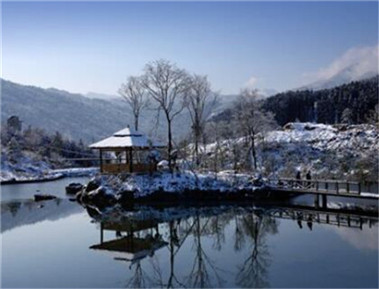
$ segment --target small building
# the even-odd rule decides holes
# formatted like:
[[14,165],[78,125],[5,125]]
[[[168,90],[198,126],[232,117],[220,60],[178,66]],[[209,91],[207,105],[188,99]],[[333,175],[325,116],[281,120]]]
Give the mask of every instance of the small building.
[[166,147],[163,144],[149,139],[147,136],[140,132],[127,127],[113,134],[112,136],[90,145],[90,149],[99,149],[100,167],[100,172],[105,173],[141,172],[151,172],[156,170],[156,163],[154,159],[154,150]]

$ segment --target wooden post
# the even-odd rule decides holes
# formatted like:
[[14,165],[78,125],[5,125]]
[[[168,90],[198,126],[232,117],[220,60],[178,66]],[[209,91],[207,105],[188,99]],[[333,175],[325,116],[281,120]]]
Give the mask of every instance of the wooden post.
[[100,157],[99,155],[100,161],[100,172],[103,173],[103,158],[102,149],[100,149]]
[[327,207],[327,195],[323,194],[325,195],[322,195],[322,206],[325,210]]
[[132,148],[130,148],[129,153],[129,160],[130,164],[129,162],[129,168],[131,174],[133,171],[133,155]]
[[316,182],[316,190],[317,192],[319,188],[319,184],[317,180]]
[[336,193],[339,194],[339,185],[338,180],[335,185],[336,185]]
[[325,182],[325,190],[328,191],[328,184],[329,183]]
[[316,194],[315,197],[314,203],[316,208],[320,207],[319,206],[319,194]]
[[350,191],[350,185],[348,181],[346,184],[346,190],[348,194]]
[[102,245],[103,241],[103,224],[104,223],[100,222],[100,242]]
[[358,183],[358,193],[360,196],[361,192],[361,183]]

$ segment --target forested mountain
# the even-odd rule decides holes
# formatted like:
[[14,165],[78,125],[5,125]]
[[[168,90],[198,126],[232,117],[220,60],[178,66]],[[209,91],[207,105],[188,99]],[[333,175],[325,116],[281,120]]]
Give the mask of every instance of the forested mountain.
[[299,91],[291,91],[280,93],[266,99],[263,104],[263,108],[274,113],[277,121],[280,125],[295,121],[306,122],[314,122],[330,124],[341,123],[345,123],[356,124],[377,121],[375,114],[378,108],[378,82],[379,76],[377,76],[366,80],[356,81],[329,89],[313,91],[309,90]]
[[72,94],[67,92],[54,89],[44,89],[32,86],[26,86],[2,80],[1,95],[1,119],[3,124],[10,116],[15,115],[21,119],[24,127],[30,126],[41,128],[51,133],[58,131],[65,136],[77,140],[81,139],[87,143],[107,136],[113,132],[124,127],[128,124],[128,113],[126,104],[120,101],[114,102],[87,98],[79,94]]
[[[94,141],[97,141],[110,135],[116,131],[133,124],[133,117],[130,109],[126,103],[121,98],[108,100],[102,99],[89,98],[79,94],[73,94],[68,92],[55,89],[44,89],[32,86],[26,86],[18,84],[5,80],[1,80],[2,84],[1,91],[1,119],[4,124],[8,118],[13,115],[17,116],[22,120],[24,128],[30,125],[34,127],[44,129],[48,132],[52,133],[59,132],[65,137],[79,141],[80,139],[87,144]],[[146,133],[156,137],[161,136],[163,139],[166,135],[166,126],[164,121],[160,121],[157,129],[155,125],[156,111],[148,110],[142,113],[140,121],[140,129]],[[173,127],[176,136],[181,136],[187,133],[186,126],[189,131],[189,116],[185,113],[178,117],[176,122]]]
[[[74,140],[82,139],[85,144],[96,141],[108,136],[114,132],[125,127],[129,124],[133,124],[133,117],[130,109],[124,100],[120,97],[116,98],[106,97],[96,98],[92,92],[91,98],[78,94],[73,94],[68,92],[55,89],[44,89],[32,86],[27,86],[18,84],[5,80],[1,80],[1,120],[4,124],[7,119],[13,115],[18,116],[23,122],[24,128],[30,125],[37,128],[41,128],[51,133],[58,131],[64,136]],[[166,138],[166,123],[162,114],[159,122],[156,127],[156,111],[150,110],[142,111],[140,121],[140,130],[154,137],[162,138],[162,140]],[[190,133],[190,118],[188,113],[185,109],[175,120],[173,124],[173,131],[176,141]],[[221,96],[218,105],[214,108],[213,114],[223,110],[230,105],[236,96]]]
[[[342,123],[357,124],[371,122],[369,123],[378,122],[378,85],[379,75],[365,80],[356,81],[329,89],[317,90],[318,91],[307,90],[289,91],[277,94],[266,99],[260,100],[263,109],[270,112],[274,113],[276,121],[281,126],[289,122],[312,122],[330,124]],[[231,119],[238,111],[235,105],[224,110],[211,119],[215,121],[226,121]]]

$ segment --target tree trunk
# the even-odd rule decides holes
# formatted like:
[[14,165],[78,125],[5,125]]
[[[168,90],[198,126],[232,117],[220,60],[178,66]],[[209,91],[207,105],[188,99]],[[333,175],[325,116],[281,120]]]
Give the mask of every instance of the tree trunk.
[[197,167],[198,167],[200,163],[199,156],[199,134],[196,130],[195,132],[195,162]]
[[138,123],[139,125],[138,120],[139,116],[137,115],[134,116],[135,120],[134,126],[136,131],[138,131]]
[[254,169],[257,170],[257,162],[256,157],[255,142],[255,135],[254,131],[251,135],[251,148],[253,156]]
[[168,132],[168,159],[170,172],[173,173],[172,162],[171,154],[172,150],[172,136],[171,125],[171,121],[167,116]]

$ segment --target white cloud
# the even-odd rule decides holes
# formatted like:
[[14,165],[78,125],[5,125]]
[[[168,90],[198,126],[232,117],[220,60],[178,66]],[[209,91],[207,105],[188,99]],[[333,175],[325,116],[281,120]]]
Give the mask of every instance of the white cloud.
[[244,87],[246,88],[253,89],[251,88],[256,88],[255,86],[258,81],[258,78],[254,76],[253,76],[251,77],[250,77],[248,81],[245,83]]
[[304,74],[304,83],[323,83],[331,80],[335,83],[357,80],[373,75],[378,74],[378,45],[375,46],[351,48],[342,55],[334,60],[331,64],[326,67],[322,68],[315,72]]

